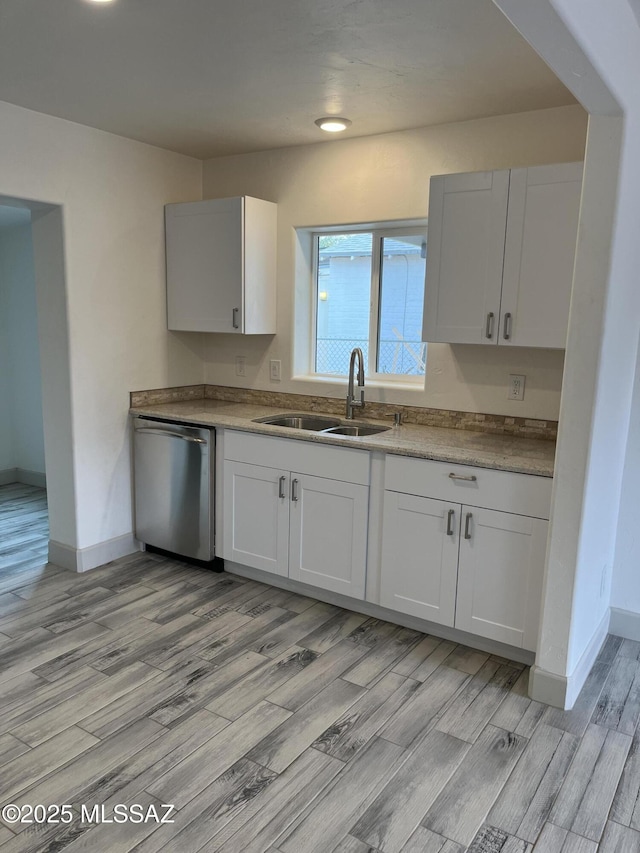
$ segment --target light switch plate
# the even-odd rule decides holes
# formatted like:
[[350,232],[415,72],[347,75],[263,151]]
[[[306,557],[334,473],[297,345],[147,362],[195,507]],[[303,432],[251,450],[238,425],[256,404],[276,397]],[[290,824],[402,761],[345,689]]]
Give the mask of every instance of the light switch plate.
[[281,381],[281,360],[277,359],[270,359],[270,377],[271,381]]

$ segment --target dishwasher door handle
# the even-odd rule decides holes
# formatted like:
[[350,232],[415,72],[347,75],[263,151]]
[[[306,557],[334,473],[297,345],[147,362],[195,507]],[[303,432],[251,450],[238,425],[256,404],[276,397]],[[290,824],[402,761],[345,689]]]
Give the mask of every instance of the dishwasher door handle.
[[159,435],[181,439],[190,443],[203,444],[207,444],[207,440],[200,438],[186,435],[176,432],[167,430],[150,428],[136,428],[136,434],[150,434]]

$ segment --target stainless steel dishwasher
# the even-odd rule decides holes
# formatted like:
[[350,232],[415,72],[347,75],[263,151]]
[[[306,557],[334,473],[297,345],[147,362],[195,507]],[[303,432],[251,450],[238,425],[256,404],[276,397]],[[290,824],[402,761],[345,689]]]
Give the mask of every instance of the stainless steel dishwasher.
[[215,431],[210,429],[137,416],[133,418],[135,516],[135,535],[142,542],[157,549],[200,561],[210,562],[214,557]]

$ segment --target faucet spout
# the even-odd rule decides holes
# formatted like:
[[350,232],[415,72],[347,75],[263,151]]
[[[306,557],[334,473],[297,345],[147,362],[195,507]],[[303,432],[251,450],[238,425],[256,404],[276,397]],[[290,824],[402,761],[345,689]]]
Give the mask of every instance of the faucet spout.
[[[364,390],[365,383],[364,362],[364,356],[361,348],[357,347],[352,350],[350,357],[348,384],[348,388],[346,400],[346,419],[353,419],[353,408],[364,408],[365,403]],[[356,361],[358,362],[357,375],[357,384],[360,391],[360,400],[356,399],[354,386],[355,378]]]

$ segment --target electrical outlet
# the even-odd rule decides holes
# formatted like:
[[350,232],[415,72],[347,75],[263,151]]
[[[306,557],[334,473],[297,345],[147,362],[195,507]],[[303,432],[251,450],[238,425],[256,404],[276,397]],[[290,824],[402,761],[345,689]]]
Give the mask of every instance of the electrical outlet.
[[525,381],[526,377],[523,375],[510,374],[509,377],[509,382],[507,399],[518,401],[522,401],[524,398]]
[[271,381],[281,381],[281,360],[275,359],[270,359],[270,377]]
[[242,377],[246,376],[246,358],[243,356],[236,356],[235,363],[235,369],[236,375]]

